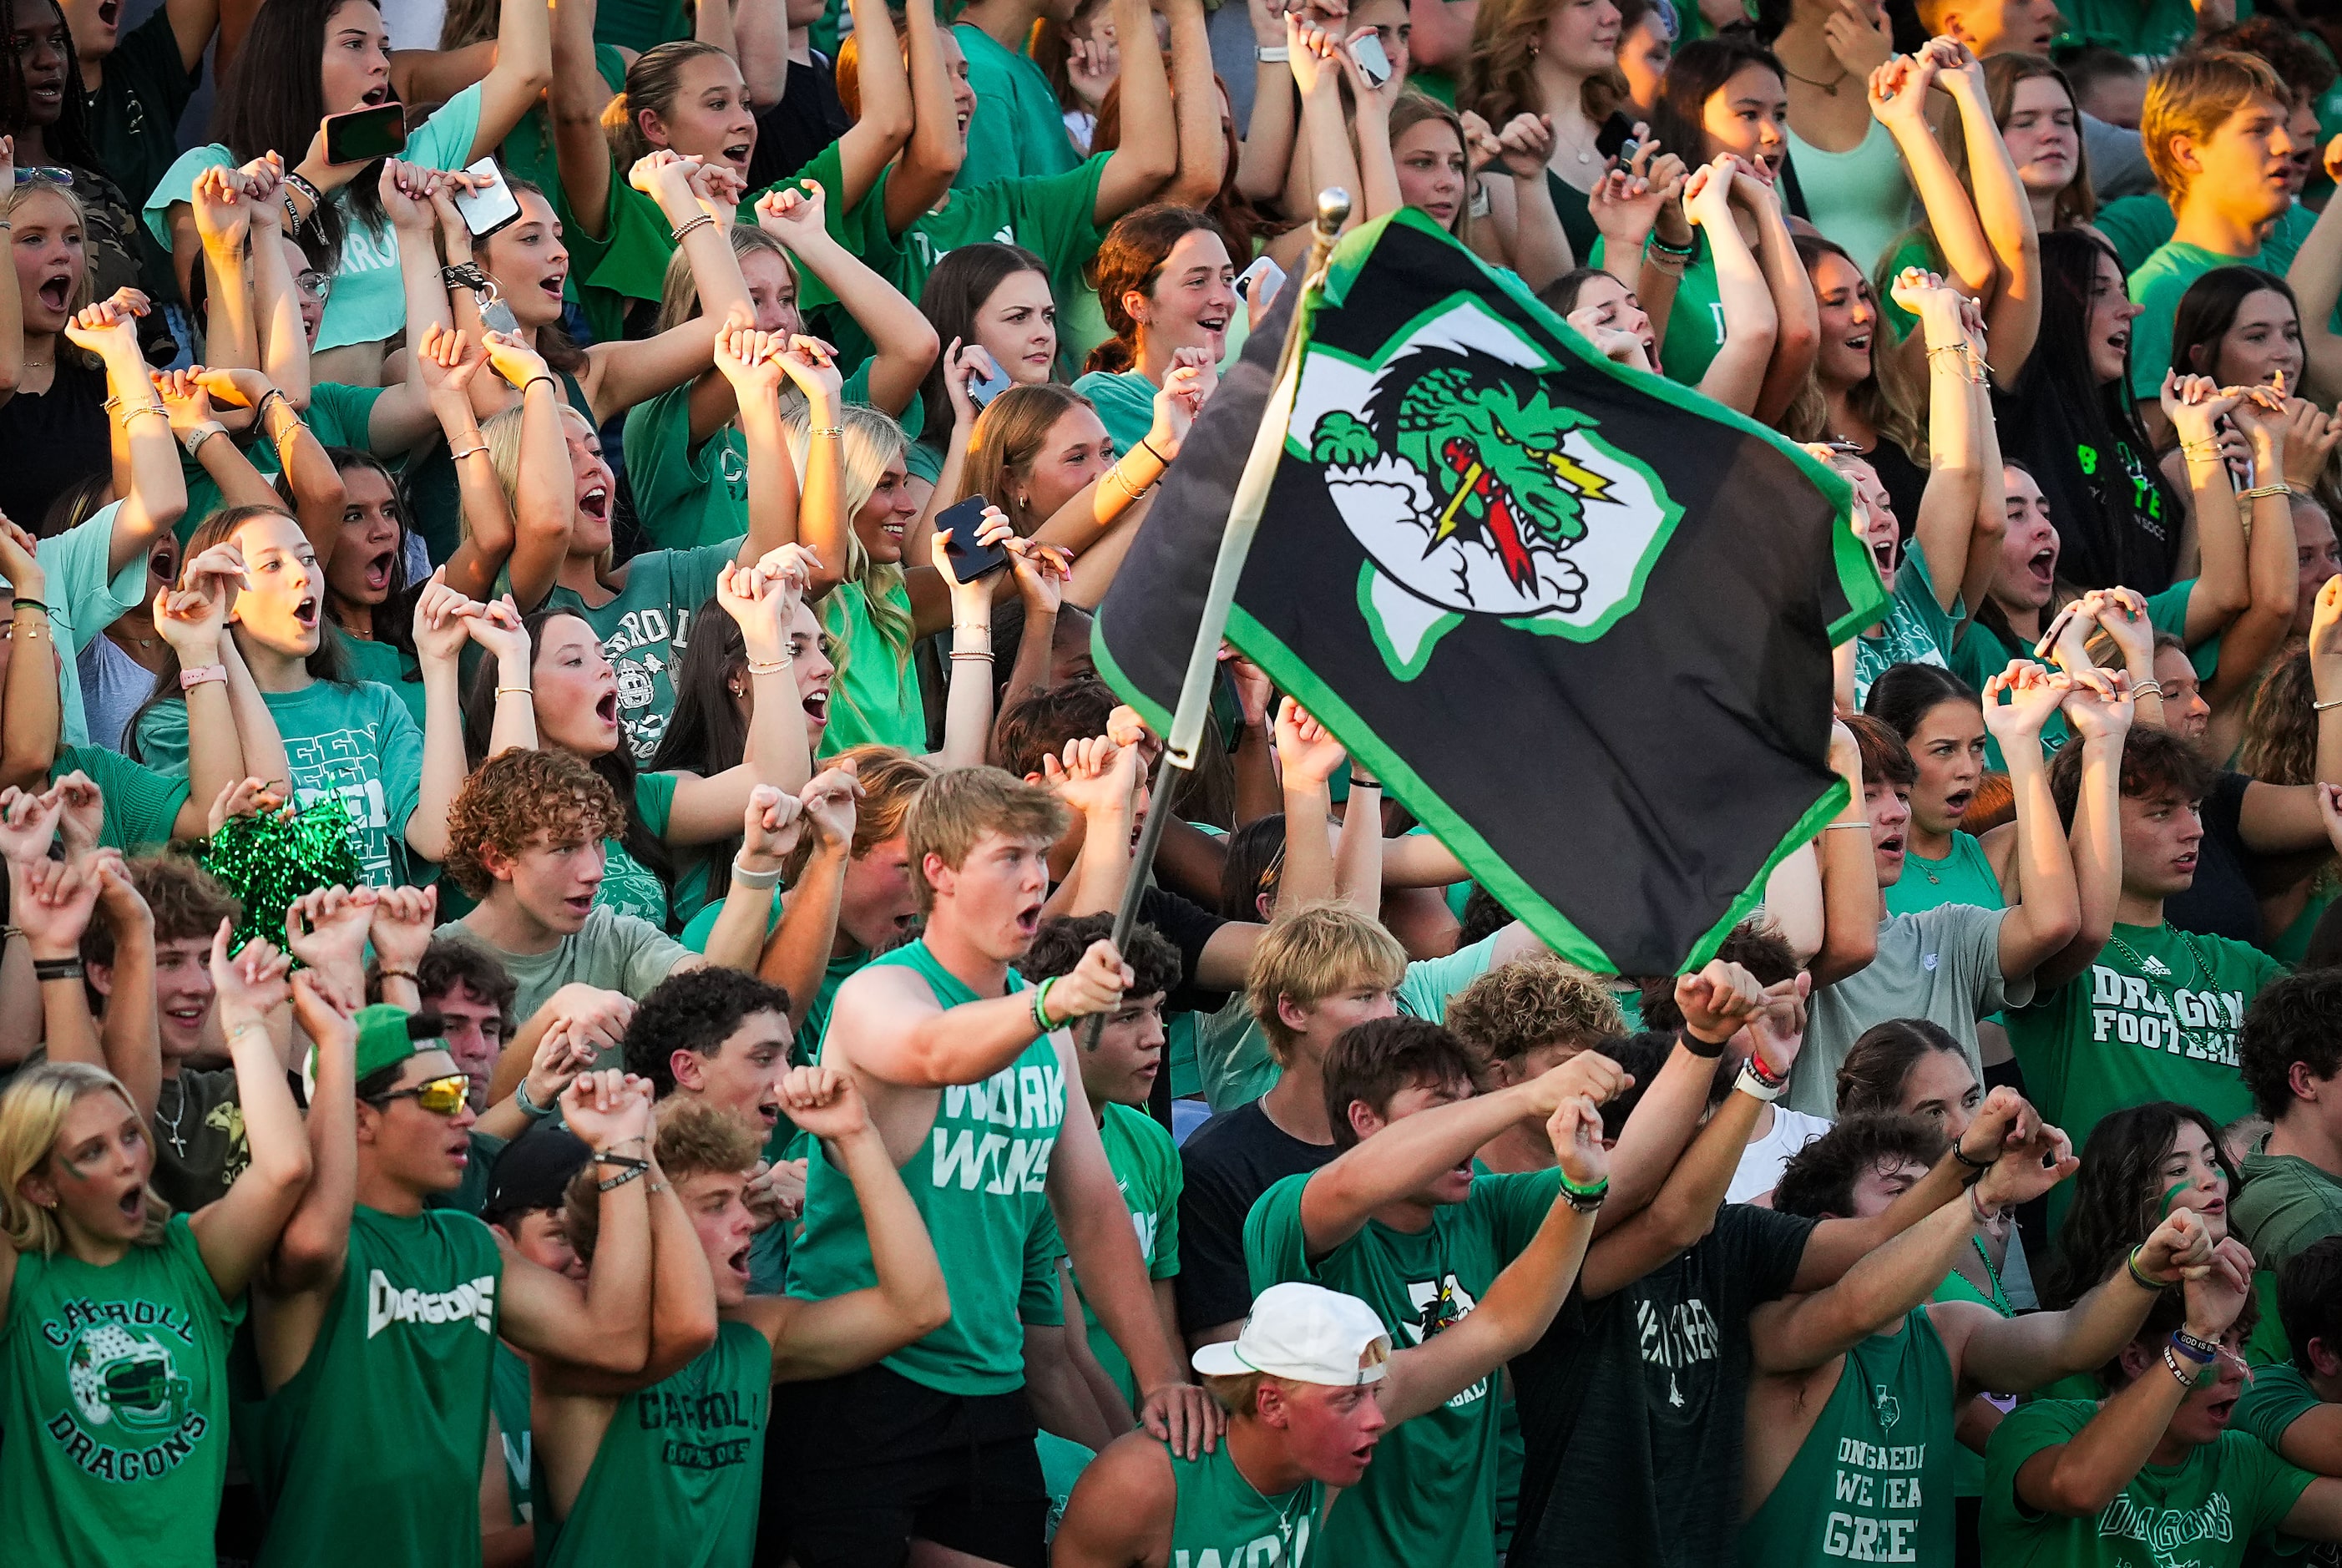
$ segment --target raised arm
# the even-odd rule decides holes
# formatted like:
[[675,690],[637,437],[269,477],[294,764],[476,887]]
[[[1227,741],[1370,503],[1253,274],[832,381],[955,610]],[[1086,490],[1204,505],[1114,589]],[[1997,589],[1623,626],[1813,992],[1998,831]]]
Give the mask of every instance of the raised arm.
[[2087,970],[2110,935],[2121,894],[2119,772],[2126,736],[2133,724],[2130,701],[2110,698],[2090,685],[2078,685],[2067,693],[2063,705],[2070,726],[2084,744],[2081,776],[2074,824],[2068,837],[2077,914],[2077,932],[2064,949],[2041,962],[2034,972],[2037,994],[2062,984]]
[[1698,1127],[1720,1056],[1740,1027],[1777,1032],[1799,1019],[1787,1004],[1803,1001],[1807,984],[1797,978],[1771,988],[1759,988],[1752,975],[1739,966],[1714,959],[1697,974],[1677,976],[1674,994],[1685,1021],[1674,1048],[1620,1131],[1610,1158],[1612,1196],[1596,1233],[1603,1232],[1636,1214],[1657,1194]]
[[[2018,660],[1987,682],[1983,695],[1987,725],[2003,750],[2015,798],[2021,899],[2004,914],[1997,935],[2001,975],[2010,984],[2024,979],[2054,956],[2068,951],[2082,925],[2073,863],[2051,793],[2039,742],[2040,728],[2064,700],[2071,683],[2038,665]],[[2012,700],[2005,706],[1998,699],[2006,692]]]
[[[887,180],[884,215],[889,235],[899,238],[951,188],[964,160],[965,145],[958,125],[954,79],[944,61],[934,0],[906,0],[902,53],[896,52],[893,26],[883,0],[850,0],[855,19],[863,116],[840,145],[847,187],[839,194],[841,214],[858,205],[898,149],[902,159]],[[886,99],[873,100],[874,88],[896,91],[894,79],[883,74],[902,66],[907,56],[907,74],[901,87],[902,99],[892,118],[881,114]],[[856,146],[855,137],[869,126],[866,145]],[[856,180],[866,167],[867,179]]]
[[1759,420],[1778,421],[1806,385],[1818,351],[1819,335],[1818,310],[1809,277],[1795,248],[1781,205],[1771,189],[1744,169],[1735,182],[1735,197],[1754,215],[1759,233],[1756,255],[1776,318],[1773,351],[1753,413]]
[[468,165],[496,151],[525,114],[539,102],[553,79],[550,7],[545,0],[501,0],[495,35],[495,62],[482,83],[478,120],[473,144],[464,161]]
[[[836,994],[829,1038],[851,1040],[851,1064],[890,1084],[930,1087],[982,1082],[1015,1061],[1038,1034],[1031,994],[1018,992],[945,1010],[936,1005],[929,987],[918,978],[875,969],[851,978]],[[1046,1000],[1052,1029],[1066,1029],[1075,1019],[1116,1009],[1132,975],[1109,942],[1094,943],[1074,970],[1057,979]]]
[[736,306],[749,307],[748,289],[727,234],[741,194],[739,178],[726,167],[678,159],[673,152],[658,151],[635,165],[629,182],[654,196],[686,255],[704,314],[651,339],[600,343],[589,349],[586,383],[597,425],[643,401],[684,383],[710,365],[711,323],[723,321]]
[[[833,955],[856,820],[858,784],[850,788],[825,787],[819,798],[807,804],[800,796],[805,830],[814,834],[810,852],[787,894],[779,923],[766,940],[756,965],[757,977],[786,989],[792,1000],[793,1024],[801,1026]],[[824,777],[852,779],[855,764],[847,759]],[[750,866],[750,870],[779,870],[779,865]]]
[[1958,606],[1971,554],[1970,542],[1979,521],[1982,448],[1973,380],[1982,378],[1981,367],[1970,370],[1970,344],[1963,318],[1963,300],[1951,285],[1935,275],[1911,267],[1894,282],[1894,302],[1918,317],[1926,345],[1929,417],[1929,474],[1915,522],[1913,539],[1922,551],[1937,604],[1948,614]]
[[[713,337],[713,359],[718,376],[704,377],[692,396],[695,437],[701,407],[701,388],[712,383],[724,388],[722,415],[711,431],[736,414],[746,449],[749,534],[742,552],[744,568],[760,558],[749,551],[759,542],[768,550],[800,538],[804,511],[796,466],[791,454],[778,400],[778,389],[790,374],[786,356],[792,345],[780,335],[755,332],[746,313],[735,311]],[[816,437],[813,445],[828,448],[825,480],[835,495],[837,436]],[[806,555],[804,571],[818,576],[818,546]],[[843,551],[845,541],[824,538],[823,544]],[[836,424],[836,404],[828,403],[830,423]],[[810,349],[798,349],[800,358],[810,355]]]
[[[826,194],[816,183],[807,180],[797,188],[778,187],[761,197],[756,206],[757,226],[780,240],[798,264],[822,284],[873,342],[874,355],[867,384],[870,403],[891,415],[900,415],[916,397],[938,350],[936,332],[916,305],[831,235],[825,220]],[[698,434],[699,403],[695,397],[694,434]]]
[[2067,1310],[2007,1317],[1972,1303],[1947,1303],[1937,1312],[1939,1331],[1947,1313],[1961,1324],[1947,1340],[1964,1393],[1989,1391],[2028,1392],[2068,1375],[2094,1372],[2114,1359],[2137,1334],[2162,1290],[2183,1282],[2185,1271],[2210,1263],[2214,1244],[2199,1215],[2187,1209],[2174,1209],[2137,1251],[2132,1266],[2118,1267]]
[[1858,744],[1844,724],[1832,723],[1828,764],[1850,790],[1847,803],[1820,834],[1816,844],[1821,874],[1823,906],[1823,944],[1807,967],[1817,989],[1866,968],[1875,956],[1883,904],[1869,829]]
[[832,1067],[796,1067],[787,1074],[777,1090],[782,1110],[803,1131],[821,1140],[826,1158],[846,1175],[864,1217],[876,1277],[875,1286],[816,1302],[767,1297],[750,1303],[773,1343],[774,1381],[831,1377],[868,1364],[941,1327],[951,1313],[943,1273],[928,1233],[849,1074]]
[[[1304,22],[1300,13],[1286,13],[1286,43],[1289,69],[1299,92],[1301,105],[1302,146],[1309,157],[1310,177],[1319,187],[1335,186],[1355,192],[1360,189],[1358,165],[1341,109],[1339,95],[1340,72],[1332,60],[1340,47],[1339,40]],[[1363,200],[1355,204],[1343,233],[1365,221],[1367,215]],[[1125,124],[1135,126],[1146,124],[1131,116],[1126,95]]]
[[211,961],[222,1026],[233,1064],[250,1162],[221,1199],[197,1212],[189,1222],[205,1264],[224,1298],[234,1300],[265,1263],[311,1178],[314,1157],[277,1050],[269,1016],[289,998],[303,1030],[323,1054],[354,1049],[355,1033],[350,999],[338,994],[333,983],[308,970],[288,979],[288,958],[267,941],[251,940],[232,959],[228,953],[230,924],[225,919],[215,936]]
[[[1171,86],[1160,50],[1153,46],[1153,14],[1147,0],[1112,0],[1116,39],[1127,42],[1121,51],[1120,105],[1123,125],[1131,131],[1109,156],[1098,181],[1094,214],[1096,225],[1104,229],[1122,215],[1151,201],[1177,171],[1181,149],[1179,137],[1145,134],[1145,128],[1175,125]],[[1211,106],[1214,141],[1218,142],[1217,99],[1208,77],[1196,89]],[[1183,1],[1166,0],[1166,7]]]
[[[614,156],[602,118],[613,97],[596,65],[595,35],[599,0],[565,0],[553,7],[549,37],[553,76],[546,100],[560,187],[571,217],[586,235],[607,236],[610,194],[615,175]],[[711,0],[710,9],[720,8],[724,0]]]
[[0,786],[37,793],[46,786],[49,771],[56,762],[62,735],[61,695],[57,665],[49,650],[55,637],[48,607],[46,574],[38,562],[35,542],[20,525],[0,515],[0,574],[11,584],[15,607],[10,636],[14,651],[25,651],[28,656],[10,659],[0,692],[5,702],[0,704]]
[[[1928,119],[1930,90],[1939,88],[1951,97],[1965,123],[1968,104],[1955,85],[1961,73],[1947,60],[1957,57],[1958,45],[1937,39],[1914,55],[1897,55],[1869,74],[1868,98],[1871,114],[1891,134],[1943,256],[1946,271],[1962,293],[1974,299],[1991,299],[1998,268],[1974,204],[1961,185]],[[1987,103],[1983,125],[1997,146],[1998,140]]]
[[[177,655],[182,674],[218,667],[222,678],[181,685],[187,718],[187,773],[190,804],[209,803],[227,787],[255,771],[255,759],[246,754],[234,688],[237,668],[227,664],[231,638],[226,634],[226,616],[231,590],[242,578],[242,557],[233,544],[212,546],[183,567],[180,588],[158,590],[153,611],[155,629]],[[205,443],[205,450],[231,444],[216,437]],[[267,732],[273,738],[275,727],[271,717]],[[281,744],[275,753],[281,762]]]
[[[640,1373],[647,1363],[650,1342],[652,1248],[647,1176],[626,1181],[599,1192],[595,1266],[585,1287],[505,1250],[500,1318],[500,1335],[525,1353],[550,1355],[593,1371],[623,1375]],[[648,1084],[618,1072],[583,1074],[563,1096],[561,1108],[569,1128],[595,1152],[594,1168],[624,1176],[626,1168],[608,1166],[600,1156],[648,1159],[651,1102]]]
[[205,282],[205,358],[225,367],[255,367],[261,362],[246,246],[257,204],[246,198],[247,183],[239,169],[224,165],[205,169],[195,178],[191,190],[191,208],[201,247],[201,262]]
[[742,764],[710,777],[677,773],[667,839],[678,844],[714,842],[738,833],[750,792],[764,784],[793,797],[805,787],[815,771],[793,672],[791,626],[796,616],[805,577],[802,546],[783,546],[759,565],[729,567],[717,578],[717,602],[741,628],[753,685],[753,706]]
[[82,310],[65,328],[65,336],[77,346],[100,356],[105,365],[110,394],[121,402],[115,417],[119,422],[126,452],[128,490],[114,518],[107,571],[114,574],[146,554],[159,534],[176,525],[187,505],[177,444],[172,434],[168,414],[152,384],[135,334],[136,315],[145,314],[142,295],[135,311],[117,297]]
[[1732,210],[1732,188],[1742,176],[1728,155],[1691,173],[1684,188],[1686,215],[1705,234],[1716,272],[1718,295],[1726,325],[1726,338],[1699,383],[1699,391],[1745,414],[1755,409],[1774,355],[1779,324],[1767,278],[1739,233]]
[[1162,199],[1199,207],[1207,207],[1219,196],[1226,174],[1226,141],[1221,126],[1219,93],[1216,84],[1206,8],[1200,0],[1166,0],[1163,10],[1169,25],[1173,105],[1176,120],[1177,155],[1176,172]]
[[2280,392],[2258,387],[2238,402],[2231,416],[2250,442],[2256,488],[2265,492],[2249,497],[2247,572],[2250,587],[2248,607],[2223,632],[2219,664],[2203,693],[2214,710],[2206,741],[2208,754],[2227,756],[2242,739],[2245,713],[2256,672],[2288,634],[2297,602],[2300,573],[2293,536],[2289,498],[2281,484],[2291,422]]

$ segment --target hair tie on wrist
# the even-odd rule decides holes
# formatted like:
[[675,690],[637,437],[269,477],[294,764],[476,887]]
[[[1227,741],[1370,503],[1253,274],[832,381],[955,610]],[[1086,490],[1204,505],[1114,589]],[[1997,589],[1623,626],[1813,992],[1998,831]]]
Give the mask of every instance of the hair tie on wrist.
[[16,595],[14,600],[14,604],[16,611],[20,612],[29,609],[37,611],[45,614],[51,614],[50,606],[44,601],[38,598],[26,595]]
[[1728,1041],[1710,1042],[1700,1039],[1691,1032],[1686,1024],[1677,1030],[1677,1039],[1684,1048],[1692,1054],[1708,1060],[1719,1059]]
[[1169,465],[1170,460],[1163,455],[1152,446],[1151,442],[1147,437],[1143,435],[1140,440],[1139,444],[1160,464],[1166,467]]
[[525,397],[528,391],[540,382],[555,385],[557,394],[560,389],[557,378],[548,373],[542,373],[527,378],[521,389]]

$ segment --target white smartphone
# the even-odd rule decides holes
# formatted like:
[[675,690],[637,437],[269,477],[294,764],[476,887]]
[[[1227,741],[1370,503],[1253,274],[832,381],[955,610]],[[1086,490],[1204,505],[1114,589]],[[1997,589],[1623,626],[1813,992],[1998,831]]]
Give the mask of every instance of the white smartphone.
[[1392,74],[1391,62],[1377,35],[1367,33],[1353,40],[1347,47],[1369,87],[1378,88],[1387,81]]
[[492,155],[480,159],[463,172],[482,184],[477,189],[456,193],[454,203],[475,240],[488,236],[519,217],[521,207]]
[[[1266,255],[1255,260],[1237,278],[1236,286],[1240,297],[1246,300],[1256,316],[1268,311],[1287,275],[1278,264]],[[1258,298],[1254,298],[1252,289],[1256,280],[1262,283]]]

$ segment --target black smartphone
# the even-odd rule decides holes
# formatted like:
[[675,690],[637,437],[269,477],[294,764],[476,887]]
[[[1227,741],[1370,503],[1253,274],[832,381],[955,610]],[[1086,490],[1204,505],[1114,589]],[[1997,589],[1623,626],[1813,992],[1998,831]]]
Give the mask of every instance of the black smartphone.
[[1623,115],[1613,114],[1598,130],[1596,141],[1596,149],[1598,155],[1605,160],[1616,159],[1622,166],[1630,164],[1640,146],[1634,135],[1633,127]]
[[966,584],[1008,566],[1008,554],[1001,545],[979,546],[975,540],[989,502],[981,495],[974,495],[953,505],[936,516],[934,526],[937,532],[946,532],[946,554],[956,583]]
[[374,107],[325,117],[325,158],[330,165],[365,164],[403,151],[407,142],[404,105],[394,101]]

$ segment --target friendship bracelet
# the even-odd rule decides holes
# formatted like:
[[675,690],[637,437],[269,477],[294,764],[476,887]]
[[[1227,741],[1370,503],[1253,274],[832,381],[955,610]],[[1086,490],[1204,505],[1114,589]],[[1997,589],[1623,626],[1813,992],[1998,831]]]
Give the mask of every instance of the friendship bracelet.
[[642,1166],[623,1171],[619,1175],[596,1183],[598,1192],[606,1193],[644,1176],[647,1168],[646,1164]]
[[2290,485],[2282,481],[2253,486],[2239,493],[2247,498],[2260,498],[2283,495],[2289,496],[2293,492]]
[[1777,1092],[1787,1086],[1789,1075],[1787,1071],[1776,1074],[1763,1061],[1760,1054],[1752,1052],[1744,1068],[1744,1074],[1754,1076],[1758,1083]]
[[1996,1229],[2006,1218],[2006,1211],[1988,1212],[1985,1209],[1977,1193],[1977,1187],[1972,1184],[1967,1189],[1972,1213],[1977,1223],[1990,1229]]
[[38,611],[45,615],[50,614],[50,606],[44,601],[36,597],[19,595],[14,601],[16,611],[20,613],[28,609]]
[[85,973],[83,960],[77,956],[68,958],[35,960],[34,968],[36,979],[41,983],[82,979]]
[[287,412],[296,424],[300,423],[298,413],[293,409],[288,397],[281,389],[272,386],[261,397],[254,406],[255,419],[265,421],[269,402],[273,399],[284,402]]
[[2144,1273],[2138,1266],[2138,1256],[2143,1248],[2143,1243],[2134,1247],[2127,1256],[2126,1266],[2132,1281],[2142,1288],[2159,1294],[2170,1288],[2169,1283],[2157,1280]]
[[1646,250],[1656,250],[1661,255],[1672,257],[1688,258],[1696,253],[1696,238],[1679,246],[1666,241],[1654,230],[1646,238]]
[[1590,1187],[1581,1188],[1570,1181],[1566,1173],[1558,1173],[1562,1195],[1570,1208],[1577,1213],[1592,1213],[1601,1207],[1607,1193],[1609,1184],[1606,1176]]
[[1034,990],[1031,1005],[1032,1014],[1041,1034],[1052,1034],[1060,1026],[1059,1023],[1052,1021],[1047,1011],[1047,999],[1059,975],[1045,978]]
[[2216,437],[2206,437],[2193,441],[2182,440],[2179,445],[2186,457],[2210,462],[2219,460],[2219,443]]
[[751,891],[767,891],[779,884],[783,874],[779,868],[764,871],[750,871],[741,865],[739,858],[736,855],[731,871],[732,885]]
[[716,219],[711,215],[704,213],[671,231],[671,239],[678,245],[689,235],[698,228],[714,225]]
[[284,183],[292,189],[296,190],[309,198],[314,206],[323,203],[324,198],[318,188],[305,176],[295,170],[286,172],[284,176]]
[[[2328,711],[2342,705],[2342,696],[2337,698],[2322,701],[2313,701],[2312,707],[2314,712],[2322,712]],[[18,601],[21,606],[22,601]]]
[[842,425],[813,427],[810,434],[815,436],[842,439],[844,433]]
[[550,1114],[554,1109],[553,1105],[537,1104],[529,1094],[527,1081],[525,1075],[515,1091],[514,1099],[516,1106],[523,1114],[532,1121],[538,1121]]

